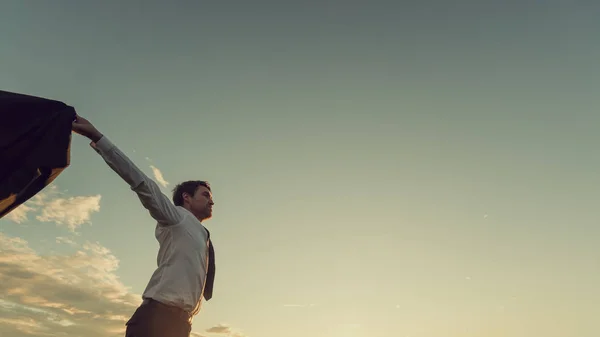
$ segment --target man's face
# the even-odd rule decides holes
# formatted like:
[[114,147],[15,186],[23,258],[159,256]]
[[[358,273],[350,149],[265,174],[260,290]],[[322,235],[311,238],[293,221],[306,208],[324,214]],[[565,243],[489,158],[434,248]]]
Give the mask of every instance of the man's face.
[[212,193],[204,186],[199,186],[196,190],[193,196],[185,195],[184,198],[188,202],[191,212],[201,221],[208,219],[212,217],[212,207],[214,204],[212,197]]

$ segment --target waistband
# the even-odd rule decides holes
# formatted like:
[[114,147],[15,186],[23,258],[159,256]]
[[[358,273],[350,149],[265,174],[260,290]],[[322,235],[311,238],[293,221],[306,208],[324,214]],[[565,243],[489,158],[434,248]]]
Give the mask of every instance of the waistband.
[[168,311],[173,314],[178,318],[187,323],[191,324],[193,317],[193,315],[187,311],[181,308],[172,305],[168,305],[160,302],[151,298],[145,298],[142,302],[142,306],[155,306]]

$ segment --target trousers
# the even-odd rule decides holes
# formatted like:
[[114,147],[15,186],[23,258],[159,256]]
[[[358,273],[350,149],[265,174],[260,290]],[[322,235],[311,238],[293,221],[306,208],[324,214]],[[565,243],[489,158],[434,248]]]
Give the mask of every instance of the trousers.
[[127,325],[125,337],[189,337],[191,330],[191,320],[183,310],[172,307],[150,299],[151,300],[145,300],[143,304],[138,307],[130,319],[126,324]]

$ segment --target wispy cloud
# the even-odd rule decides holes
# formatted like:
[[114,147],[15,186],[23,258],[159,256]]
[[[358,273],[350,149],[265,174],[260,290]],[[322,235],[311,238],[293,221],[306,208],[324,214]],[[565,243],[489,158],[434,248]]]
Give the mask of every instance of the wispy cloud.
[[17,337],[26,336],[61,336],[72,337],[87,336],[91,337],[122,336],[125,328],[124,324],[141,300],[139,296],[131,293],[120,281],[115,272],[118,267],[119,261],[109,250],[98,243],[87,242],[79,247],[70,255],[38,255],[25,240],[0,233],[0,293],[4,295],[0,303],[0,335]]
[[83,196],[65,196],[64,193],[59,191],[56,185],[51,185],[17,208],[7,215],[7,219],[18,223],[22,223],[28,220],[28,213],[37,213],[36,219],[43,222],[53,222],[60,226],[64,226],[73,232],[82,225],[90,222],[91,214],[100,210],[101,195]]
[[[9,236],[0,232],[0,309],[0,336],[23,337],[42,336],[85,337],[123,337],[126,323],[142,300],[141,296],[133,293],[122,283],[117,275],[119,260],[110,250],[97,242],[85,242],[80,244],[68,237],[56,237],[56,243],[70,245],[72,250],[69,254],[40,255],[22,238]],[[229,337],[246,337],[245,333],[222,323],[209,329],[205,333],[193,332],[191,337],[208,337],[216,335],[225,335]]]
[[35,209],[31,207],[26,203],[21,205],[13,210],[8,214],[6,216],[7,219],[17,223],[19,224],[24,222],[27,221],[27,214]]
[[220,325],[214,326],[206,330],[206,332],[212,333],[223,334],[228,334],[232,332],[231,327],[227,326],[229,325],[222,324],[218,324]]
[[164,187],[167,187],[169,183],[165,180],[161,171],[156,167],[152,165],[150,165],[150,167],[152,170],[155,178],[158,183]]
[[58,244],[67,244],[71,246],[75,246],[78,244],[70,238],[66,237],[56,237],[56,241],[54,241]]
[[91,213],[100,211],[100,195],[94,196],[81,196],[65,198],[57,198],[44,205],[41,214],[35,218],[44,222],[54,222],[57,224],[66,226],[72,231],[74,231],[83,224],[90,223]]
[[[208,329],[205,331],[211,334],[223,335],[227,335],[229,337],[248,337],[243,332],[232,328],[229,325],[225,324],[219,324]],[[204,335],[202,335],[198,333],[194,333],[197,334],[195,335],[200,337]]]
[[207,337],[206,335],[195,332],[191,332],[190,335],[190,337]]

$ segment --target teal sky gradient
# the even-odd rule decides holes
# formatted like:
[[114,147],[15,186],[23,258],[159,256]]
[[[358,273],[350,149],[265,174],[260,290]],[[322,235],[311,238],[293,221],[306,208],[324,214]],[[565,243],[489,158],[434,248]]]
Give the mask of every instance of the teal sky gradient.
[[[283,2],[158,3],[6,1],[0,12],[0,89],[59,99],[77,108],[151,176],[150,164],[159,168],[171,185],[186,179],[209,179],[216,201],[214,218],[207,223],[216,244],[218,269],[214,297],[195,320],[194,332],[225,322],[253,337],[349,337],[483,337],[596,337],[600,332],[597,326],[600,275],[598,246],[600,233],[598,207],[600,123],[599,4],[552,1],[493,2],[437,1],[407,3]],[[55,183],[73,195],[102,195],[100,212],[93,214],[92,225],[82,225],[80,240],[98,241],[120,259],[119,277],[134,292],[141,294],[155,266],[157,246],[153,222],[129,188],[90,148],[83,138],[73,137],[72,164]],[[67,230],[33,220],[23,225],[2,220],[2,233],[23,238],[42,253],[62,248],[53,246],[54,237],[65,235]],[[288,307],[283,305],[313,303],[313,307]]]

